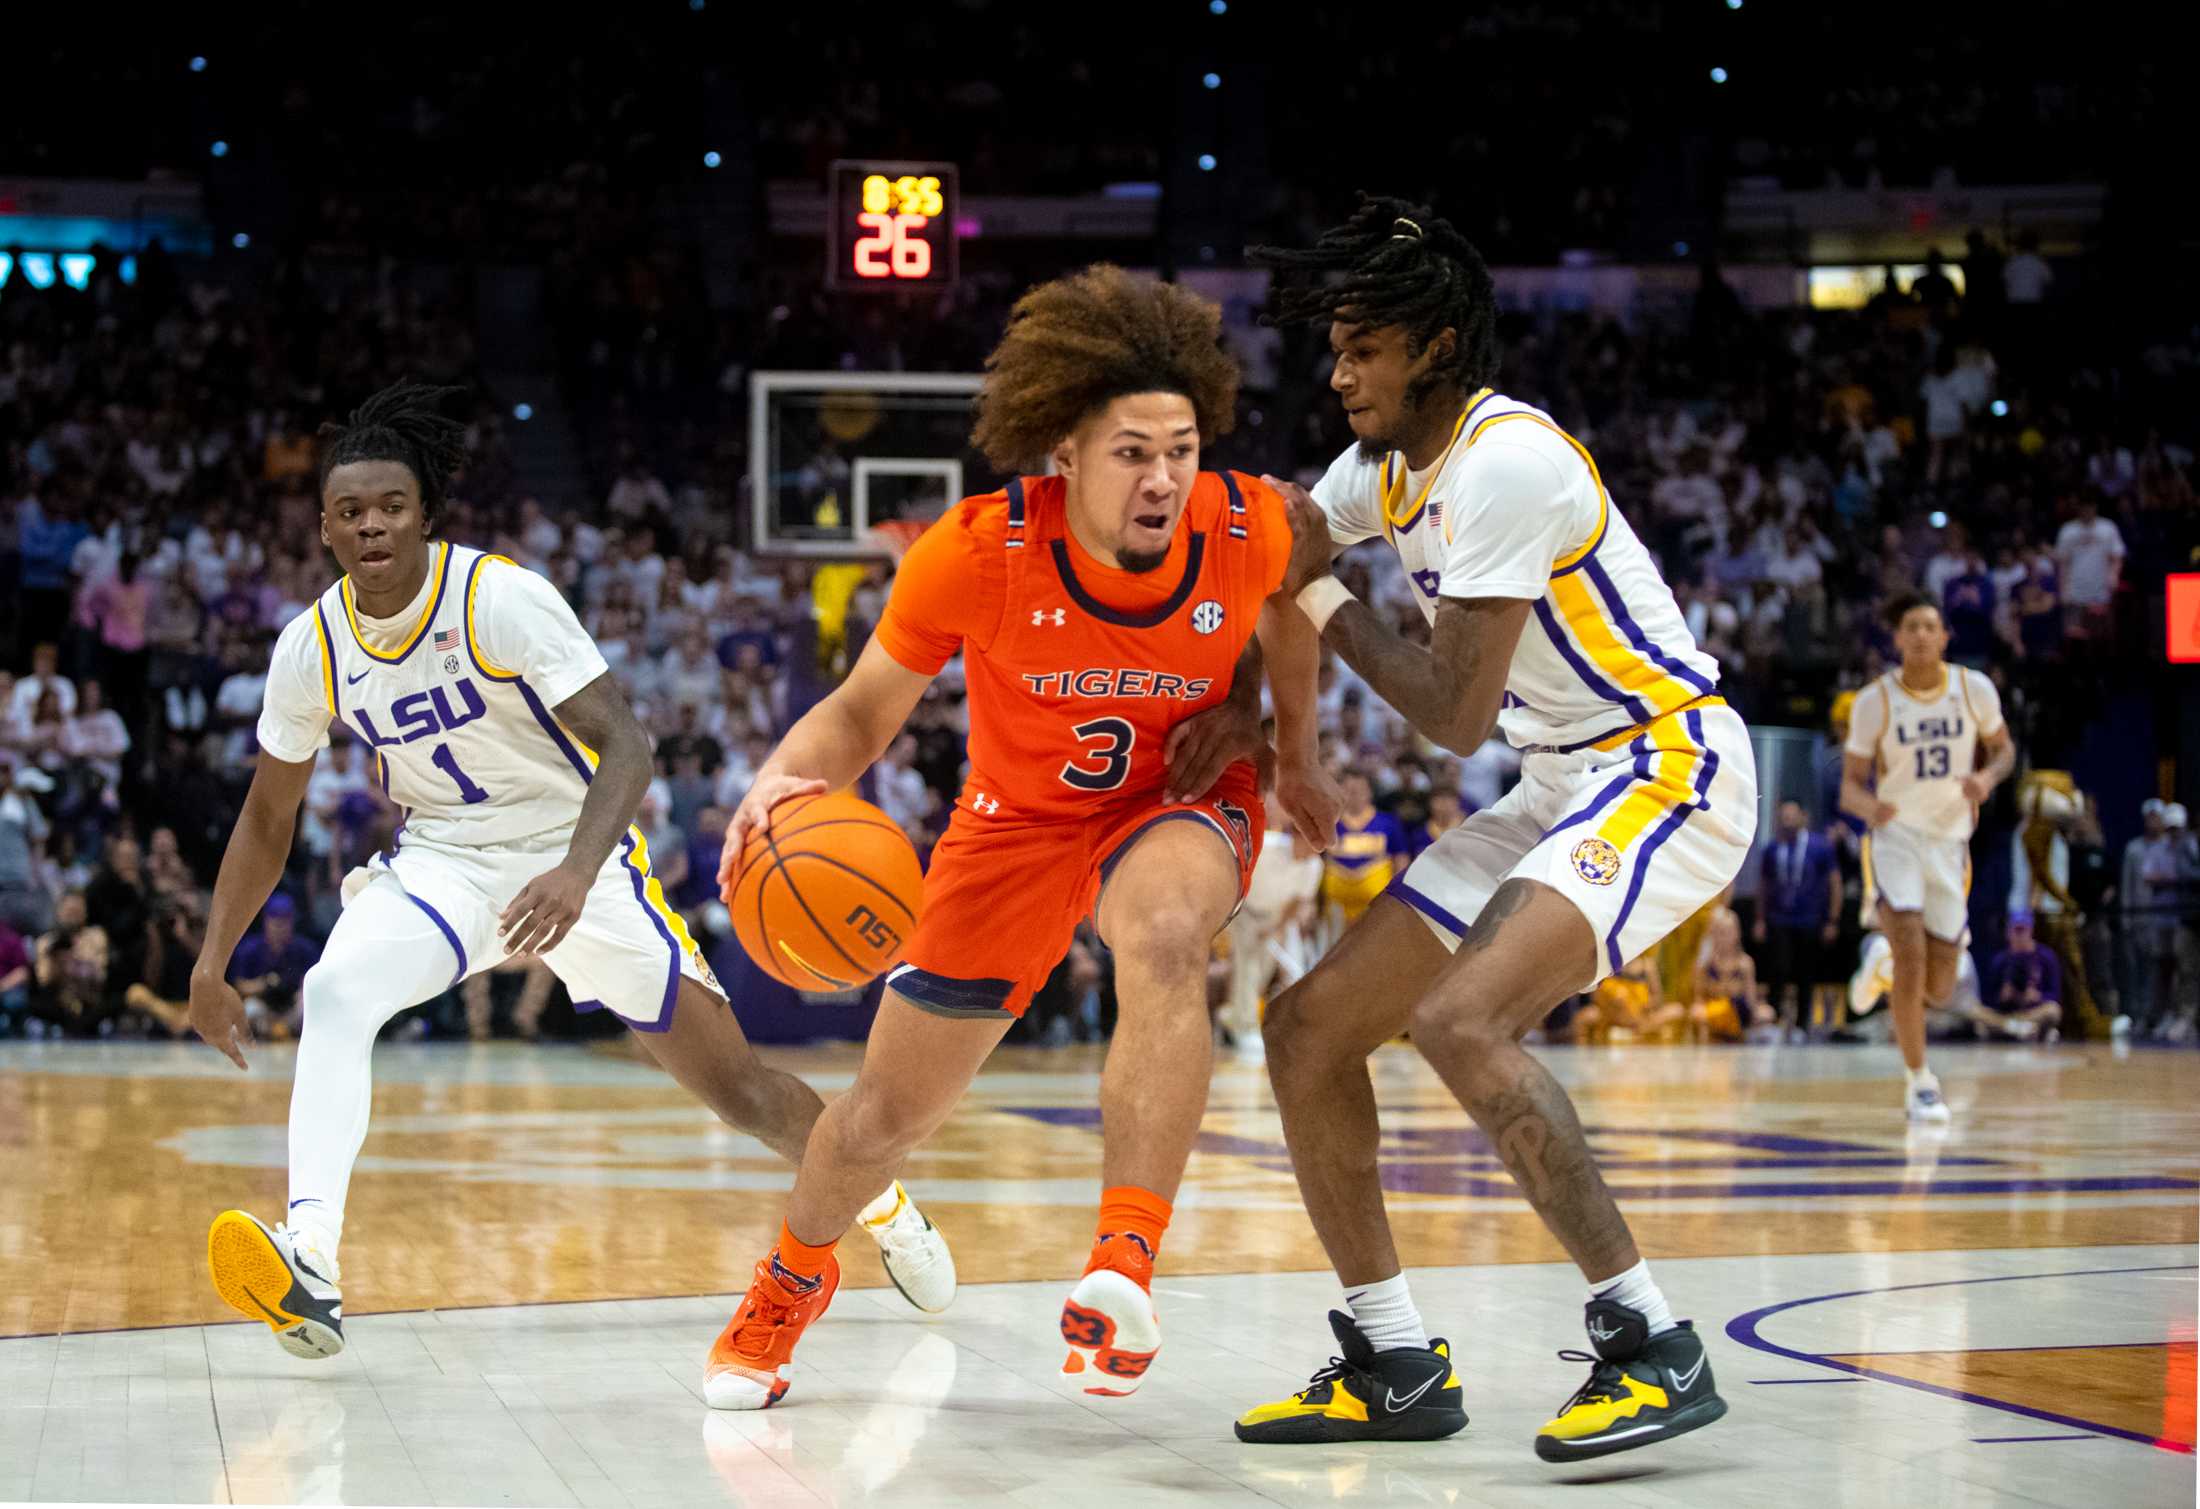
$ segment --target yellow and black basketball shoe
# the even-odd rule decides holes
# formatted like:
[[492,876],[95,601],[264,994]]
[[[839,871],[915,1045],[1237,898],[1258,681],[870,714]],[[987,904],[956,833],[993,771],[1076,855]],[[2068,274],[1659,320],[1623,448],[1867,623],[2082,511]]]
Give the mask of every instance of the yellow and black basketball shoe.
[[1642,1313],[1611,1300],[1592,1300],[1587,1306],[1587,1326],[1595,1352],[1561,1351],[1560,1359],[1591,1363],[1592,1374],[1554,1418],[1540,1429],[1534,1445],[1538,1456],[1547,1462],[1572,1462],[1655,1444],[1712,1423],[1725,1415],[1728,1406],[1716,1391],[1705,1348],[1687,1320],[1653,1338]]
[[1406,1348],[1375,1351],[1348,1313],[1333,1311],[1328,1316],[1343,1353],[1312,1377],[1308,1386],[1284,1400],[1255,1407],[1235,1422],[1235,1433],[1241,1441],[1258,1444],[1305,1444],[1381,1440],[1434,1440],[1450,1436],[1467,1425],[1460,1382],[1452,1366],[1447,1343],[1437,1338],[1428,1349]]

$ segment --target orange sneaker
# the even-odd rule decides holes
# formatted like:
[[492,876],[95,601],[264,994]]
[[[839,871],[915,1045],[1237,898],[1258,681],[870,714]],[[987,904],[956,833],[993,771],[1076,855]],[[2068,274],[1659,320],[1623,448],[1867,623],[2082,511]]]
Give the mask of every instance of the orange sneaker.
[[776,1251],[758,1263],[750,1290],[713,1346],[707,1362],[704,1389],[706,1404],[715,1409],[742,1410],[764,1409],[778,1402],[787,1392],[791,1380],[781,1375],[803,1330],[829,1307],[841,1277],[837,1258],[828,1256],[823,1273],[808,1281],[780,1266]]

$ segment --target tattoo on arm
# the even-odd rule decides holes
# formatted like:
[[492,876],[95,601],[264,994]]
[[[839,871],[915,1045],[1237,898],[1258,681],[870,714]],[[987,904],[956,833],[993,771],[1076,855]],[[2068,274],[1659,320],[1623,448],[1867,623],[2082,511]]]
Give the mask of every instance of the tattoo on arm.
[[1469,753],[1487,738],[1501,703],[1504,678],[1531,604],[1525,600],[1499,599],[1460,600],[1446,598],[1439,602],[1432,647],[1427,650],[1400,637],[1363,602],[1349,600],[1330,617],[1322,636],[1378,694],[1424,734],[1458,753]]

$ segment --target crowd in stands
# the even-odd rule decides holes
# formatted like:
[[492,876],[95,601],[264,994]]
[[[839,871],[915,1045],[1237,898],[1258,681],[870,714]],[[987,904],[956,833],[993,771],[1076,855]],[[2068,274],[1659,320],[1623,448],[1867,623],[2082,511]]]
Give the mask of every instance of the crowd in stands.
[[[328,583],[315,528],[313,425],[401,373],[470,384],[481,394],[444,532],[541,570],[571,599],[658,741],[659,776],[643,816],[669,895],[726,948],[712,883],[725,819],[773,741],[849,664],[891,587],[885,563],[819,570],[746,550],[741,383],[752,366],[908,362],[867,347],[873,327],[835,328],[822,303],[771,312],[779,333],[745,346],[743,325],[705,321],[693,356],[653,374],[612,328],[631,314],[576,261],[553,322],[587,447],[609,464],[584,495],[536,498],[517,485],[505,412],[480,388],[466,303],[392,275],[338,289],[299,266],[248,296],[216,292],[155,261],[132,287],[98,275],[87,290],[0,289],[0,916],[0,999],[11,1022],[94,1034],[174,1024],[212,875],[255,759],[253,732],[272,635]],[[1880,604],[1922,586],[1942,602],[1959,658],[1994,675],[2031,763],[2064,765],[2081,730],[2115,696],[2148,694],[2149,584],[2124,574],[2125,562],[2200,564],[2189,423],[2200,377],[2192,331],[2167,330],[2128,350],[2039,302],[2040,283],[2009,260],[2005,288],[1927,275],[1853,313],[1751,312],[1708,270],[1690,320],[1509,319],[1504,387],[1547,408],[1593,451],[1606,482],[1664,564],[1694,631],[1752,722],[1826,728],[1837,698],[1891,663]],[[340,741],[314,776],[291,869],[241,968],[279,1027],[348,869],[386,842],[391,822],[361,751]],[[1427,747],[1340,662],[1326,663],[1321,694],[1330,759],[1364,776],[1368,803],[1418,835],[1497,799],[1517,775],[1517,757],[1495,744],[1460,762]],[[1244,424],[1217,459],[1314,478],[1346,441],[1311,337],[1238,325],[1231,340],[1265,344],[1268,372],[1244,403],[1311,394],[1292,423]],[[925,847],[959,788],[964,705],[950,673],[864,786]],[[2138,869],[2164,906],[2118,932],[2116,977],[2142,952],[2155,1017],[2187,1016],[2196,986],[2184,851],[2172,840]],[[1346,558],[1346,579],[1415,635],[1422,624],[1391,553],[1370,545]],[[1084,1028],[1105,961],[1088,941],[1064,978]],[[978,284],[961,340],[981,343],[999,291]],[[1807,821],[1832,833],[1831,803],[1817,801]],[[1725,926],[1703,919],[1726,969]],[[2120,837],[2136,816],[2098,815]],[[455,1002],[432,1020],[463,1030]]]

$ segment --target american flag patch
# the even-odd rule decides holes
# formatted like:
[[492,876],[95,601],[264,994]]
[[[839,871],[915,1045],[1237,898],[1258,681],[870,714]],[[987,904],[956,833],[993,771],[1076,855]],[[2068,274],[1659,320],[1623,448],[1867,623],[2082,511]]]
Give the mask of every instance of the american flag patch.
[[459,647],[461,639],[461,629],[453,629],[436,632],[432,640],[433,649],[437,652],[454,651]]

